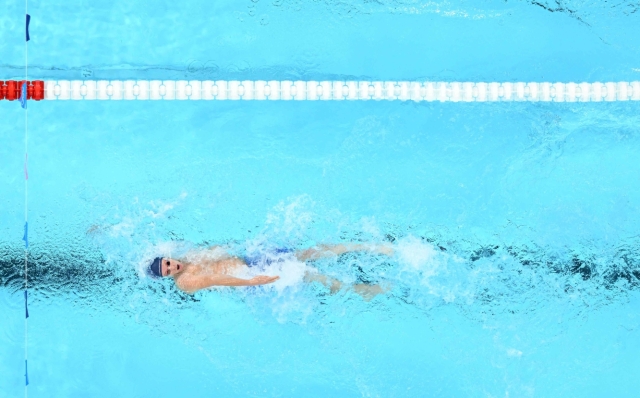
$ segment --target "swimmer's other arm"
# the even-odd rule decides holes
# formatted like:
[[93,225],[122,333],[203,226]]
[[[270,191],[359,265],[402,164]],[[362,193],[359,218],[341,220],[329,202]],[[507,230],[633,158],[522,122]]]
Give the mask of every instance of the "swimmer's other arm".
[[256,276],[250,279],[242,279],[226,275],[212,275],[190,276],[185,276],[176,280],[177,287],[186,292],[191,293],[206,288],[214,286],[254,286],[272,283],[280,278],[277,276]]

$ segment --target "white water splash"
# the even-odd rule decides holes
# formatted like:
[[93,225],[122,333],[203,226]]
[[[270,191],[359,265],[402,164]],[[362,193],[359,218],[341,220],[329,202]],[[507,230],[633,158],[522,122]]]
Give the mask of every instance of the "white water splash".
[[415,281],[425,288],[427,293],[440,298],[447,303],[452,302],[462,296],[466,297],[470,294],[463,285],[463,281],[467,279],[467,273],[463,268],[464,260],[457,256],[442,252],[431,244],[410,235],[398,241],[396,250],[402,273],[407,275],[403,279],[410,285],[415,285]]

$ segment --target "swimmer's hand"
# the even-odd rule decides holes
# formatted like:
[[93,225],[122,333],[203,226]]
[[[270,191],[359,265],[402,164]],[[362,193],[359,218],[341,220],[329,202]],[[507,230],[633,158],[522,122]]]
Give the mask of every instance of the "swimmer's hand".
[[248,281],[248,285],[254,286],[261,285],[269,284],[274,282],[279,279],[279,276],[273,276],[259,275],[261,276],[256,276],[254,277]]

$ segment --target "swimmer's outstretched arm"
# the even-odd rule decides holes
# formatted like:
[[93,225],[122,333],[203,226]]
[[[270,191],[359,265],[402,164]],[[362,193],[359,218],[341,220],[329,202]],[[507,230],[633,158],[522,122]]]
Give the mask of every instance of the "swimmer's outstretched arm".
[[175,280],[177,287],[186,292],[191,293],[206,288],[214,286],[254,286],[272,283],[280,278],[277,276],[257,276],[250,279],[242,279],[227,275],[211,275],[189,276],[185,276]]

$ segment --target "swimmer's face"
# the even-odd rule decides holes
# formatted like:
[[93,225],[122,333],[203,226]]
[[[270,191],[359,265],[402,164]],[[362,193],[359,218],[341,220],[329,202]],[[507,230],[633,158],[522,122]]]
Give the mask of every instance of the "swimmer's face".
[[177,260],[170,258],[161,258],[161,273],[163,277],[174,276],[180,273],[184,270],[184,264]]

